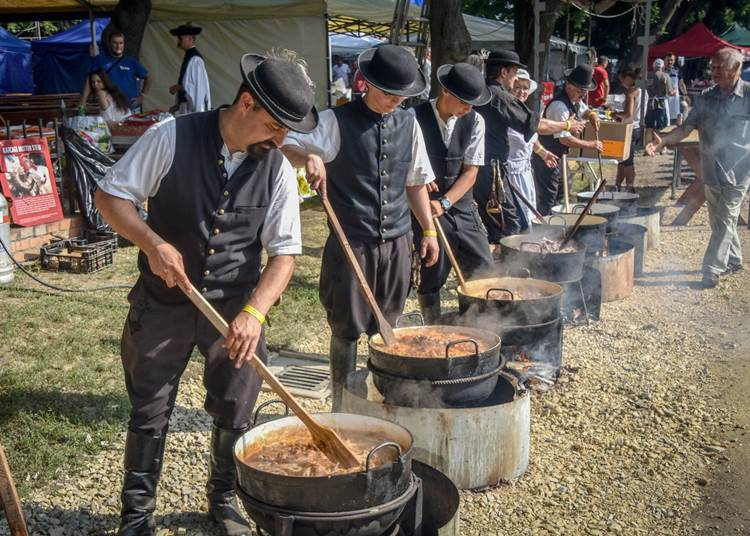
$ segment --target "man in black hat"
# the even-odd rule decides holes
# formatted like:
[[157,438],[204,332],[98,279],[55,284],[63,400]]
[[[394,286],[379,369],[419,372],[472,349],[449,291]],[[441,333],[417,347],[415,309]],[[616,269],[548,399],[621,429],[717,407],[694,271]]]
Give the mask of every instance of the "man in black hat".
[[[219,524],[224,534],[250,536],[251,530],[240,513],[234,494],[236,475],[232,452],[235,441],[246,431],[262,380],[248,362],[255,357],[266,358],[263,326],[267,312],[289,282],[301,243],[296,173],[278,149],[290,130],[308,132],[318,124],[311,83],[301,67],[289,58],[270,58],[248,53],[240,60],[243,80],[232,106],[166,120],[150,128],[101,181],[94,201],[111,227],[140,248],[139,262],[140,276],[129,296],[131,306],[122,336],[121,353],[127,389],[132,406],[125,448],[125,474],[119,535],[154,535],[153,515],[169,419],[174,406],[180,377],[196,345],[204,357],[205,409],[213,418],[208,489],[209,516]],[[185,296],[192,283],[230,324],[228,337],[222,337]],[[141,221],[134,206],[149,200],[148,222]],[[265,249],[269,258],[261,274],[261,249]]]
[[[485,105],[490,101],[491,95],[479,70],[467,62],[453,65],[447,64],[440,67],[436,74],[441,87],[439,96],[412,109],[420,125],[436,180],[429,185],[432,217],[438,217],[462,271],[466,277],[482,267],[489,267],[492,263],[488,240],[473,198],[472,190],[479,167],[484,164],[484,146],[485,126],[483,117],[472,110],[473,106]],[[452,268],[445,251],[441,250],[436,264],[430,267],[422,266],[417,296],[426,324],[440,323],[440,291]],[[414,241],[418,248],[423,234],[417,220],[413,218]]]
[[593,80],[593,71],[590,65],[584,64],[578,66],[569,72],[563,88],[545,108],[544,118],[565,123],[567,127],[560,133],[540,135],[540,141],[545,148],[561,159],[559,165],[550,169],[538,155],[533,156],[533,166],[535,174],[537,193],[537,209],[544,215],[549,214],[560,197],[560,182],[562,175],[562,155],[567,153],[570,147],[589,148],[601,151],[603,147],[601,142],[594,140],[588,141],[582,140],[573,135],[575,121],[588,119],[597,131],[599,127],[599,119],[597,113],[589,109],[585,103],[587,92],[596,88],[596,84]]
[[173,113],[182,114],[211,110],[211,102],[209,82],[204,60],[195,45],[197,35],[201,33],[202,28],[188,23],[170,30],[170,34],[177,36],[177,47],[185,52],[179,72],[178,82],[169,88],[170,93],[176,96],[176,102],[170,109]]
[[[529,109],[526,105],[510,93],[516,78],[518,68],[526,68],[520,61],[518,54],[508,50],[499,50],[491,53],[486,63],[485,75],[488,87],[493,96],[491,102],[485,106],[477,107],[476,111],[484,117],[486,126],[485,145],[485,165],[480,168],[473,195],[479,206],[479,212],[487,229],[489,241],[497,244],[502,237],[518,233],[527,226],[520,199],[512,193],[507,180],[507,165],[509,150],[509,140],[508,129],[512,129],[523,135],[526,141],[530,140],[534,133],[547,133],[563,131],[567,123],[540,118],[538,113]],[[575,122],[571,128],[582,130],[584,124]]]
[[[434,180],[421,131],[413,115],[399,107],[406,97],[419,95],[427,84],[413,55],[402,46],[384,45],[363,52],[358,59],[360,70],[367,83],[367,91],[363,98],[322,113],[317,129],[309,135],[292,135],[283,150],[294,165],[306,167],[308,179],[328,197],[350,242],[380,307],[388,320],[394,322],[403,309],[409,288],[412,249],[410,207],[423,230],[423,238],[417,250],[428,267],[435,264],[439,251],[436,232],[431,217],[427,184]],[[332,333],[330,352],[332,379],[332,399],[334,411],[339,410],[344,380],[356,366],[357,342],[363,332],[370,334],[377,332],[377,325],[335,236],[330,235],[325,246],[320,281],[320,298],[325,308]]]

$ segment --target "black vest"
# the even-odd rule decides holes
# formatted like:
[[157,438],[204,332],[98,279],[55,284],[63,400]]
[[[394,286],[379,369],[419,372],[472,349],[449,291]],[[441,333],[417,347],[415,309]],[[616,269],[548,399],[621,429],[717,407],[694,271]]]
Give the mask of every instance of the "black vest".
[[[173,163],[161,182],[158,192],[148,202],[148,224],[151,229],[180,252],[189,280],[209,299],[222,299],[251,293],[260,277],[261,245],[260,236],[271,196],[272,185],[284,159],[279,150],[273,150],[260,162],[248,156],[228,181],[221,150],[224,144],[219,129],[219,110],[184,115],[176,119],[176,143]],[[139,256],[139,267],[145,288],[161,303],[182,303],[188,301],[178,288],[169,289],[161,278],[151,273],[146,256],[141,252]]]
[[[542,145],[548,150],[559,157],[568,153],[569,148],[564,145],[556,138],[552,135],[540,135],[539,138]],[[570,114],[570,118],[576,118],[579,110],[579,105],[572,103],[564,90],[564,89],[557,93],[553,99],[545,108],[545,118],[546,116],[546,111],[553,102],[558,101],[563,102],[568,109]]]
[[[445,144],[431,102],[427,101],[415,107],[414,110],[425,140],[426,147],[439,191],[430,193],[430,199],[439,199],[451,188],[461,174],[466,149],[469,145],[476,116],[476,112],[472,111],[457,120],[448,147]],[[453,205],[459,208],[471,207],[473,196],[471,189]]]
[[[184,77],[186,73],[187,67],[191,59],[195,57],[203,58],[201,54],[198,51],[196,47],[192,47],[185,52],[181,65],[179,73],[178,81],[177,83],[181,86],[183,83]],[[177,93],[177,97],[178,103],[188,103],[187,98],[185,90],[179,90]]]
[[412,228],[405,188],[408,170],[412,159],[413,127],[415,119],[412,114],[400,108],[389,114],[382,115],[369,109],[362,98],[333,109],[340,133],[341,147],[335,159],[326,165],[328,197],[349,239],[364,241],[381,241],[395,239],[407,233]]

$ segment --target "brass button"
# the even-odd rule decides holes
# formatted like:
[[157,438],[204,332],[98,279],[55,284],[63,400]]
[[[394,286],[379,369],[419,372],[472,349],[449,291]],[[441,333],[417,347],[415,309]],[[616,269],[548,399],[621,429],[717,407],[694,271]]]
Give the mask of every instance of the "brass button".
[[223,172],[222,175],[223,178],[227,178],[227,173],[225,172]]
[[211,255],[215,254],[215,250],[212,248],[208,250],[208,255]]
[[383,184],[381,188],[383,191],[387,190],[388,186],[384,184]]
[[224,160],[220,158],[218,161],[218,165],[220,165],[220,166],[224,164]]
[[384,177],[385,175],[386,177],[387,173],[385,170],[381,170],[380,175]]
[[386,215],[383,215],[381,218],[382,221],[386,221],[387,217]]
[[224,209],[220,208],[220,210],[219,208],[217,212],[218,214],[219,215],[223,215],[225,213]]
[[217,228],[215,228],[212,230],[212,234],[214,235],[218,235],[220,232],[221,231]]
[[224,191],[223,194],[224,197],[229,197],[230,194],[229,191]]
[[204,288],[201,288],[201,293],[205,293],[209,291],[208,290],[206,287],[202,287]]
[[385,146],[387,143],[387,139],[383,138],[385,139],[382,139],[381,144],[383,146]]
[[387,203],[387,200],[383,200],[382,203],[383,206],[387,205],[388,201]]
[[386,160],[387,158],[387,153],[386,155],[385,153],[381,155],[381,160]]
[[210,275],[210,271],[209,270],[205,270],[203,273],[203,275],[204,277]]

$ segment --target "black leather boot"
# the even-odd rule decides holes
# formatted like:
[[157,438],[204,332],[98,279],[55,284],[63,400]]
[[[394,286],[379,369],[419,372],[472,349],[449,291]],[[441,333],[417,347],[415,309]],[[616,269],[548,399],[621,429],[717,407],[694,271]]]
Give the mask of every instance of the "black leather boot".
[[338,412],[341,408],[343,390],[348,374],[354,371],[356,367],[357,355],[357,340],[344,339],[338,337],[332,336],[330,342],[329,360],[330,360],[331,381],[330,386],[332,397],[332,412]]
[[247,430],[243,429],[238,430],[218,428],[215,424],[212,429],[209,475],[207,486],[207,493],[209,504],[209,515],[219,526],[223,534],[227,536],[251,536],[252,532],[250,525],[241,512],[235,493],[235,487],[237,478],[235,462],[233,456],[233,448],[236,441]]
[[158,435],[141,434],[128,430],[126,439],[124,464],[125,468],[125,473],[121,498],[122,505],[120,525],[117,536],[152,536],[156,533],[153,515],[156,505],[156,490],[160,475],[166,438],[166,429]]
[[426,325],[435,325],[440,323],[441,317],[441,313],[440,292],[433,292],[435,293],[421,294],[417,295],[420,308],[422,314]]

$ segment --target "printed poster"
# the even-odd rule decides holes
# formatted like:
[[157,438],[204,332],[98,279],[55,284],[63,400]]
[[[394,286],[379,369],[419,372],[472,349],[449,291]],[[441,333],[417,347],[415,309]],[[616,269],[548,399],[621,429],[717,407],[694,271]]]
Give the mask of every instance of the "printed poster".
[[56,186],[50,154],[46,138],[30,137],[29,138],[5,140],[0,141],[0,184],[3,194],[10,199],[10,210],[13,223],[22,226],[30,226],[57,221],[64,219]]

